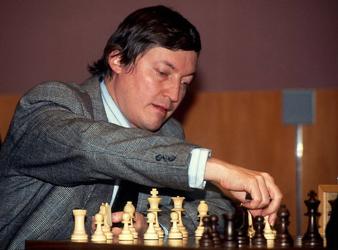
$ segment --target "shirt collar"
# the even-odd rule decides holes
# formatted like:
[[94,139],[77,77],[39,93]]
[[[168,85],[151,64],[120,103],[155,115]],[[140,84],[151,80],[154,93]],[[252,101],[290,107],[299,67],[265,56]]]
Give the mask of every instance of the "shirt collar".
[[128,121],[122,113],[117,105],[109,93],[105,83],[103,79],[100,83],[101,95],[104,106],[105,111],[109,122],[124,127],[129,128],[131,127],[129,122]]

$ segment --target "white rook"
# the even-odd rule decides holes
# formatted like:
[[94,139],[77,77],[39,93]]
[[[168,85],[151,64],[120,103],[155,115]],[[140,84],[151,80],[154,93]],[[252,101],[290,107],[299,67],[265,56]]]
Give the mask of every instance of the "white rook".
[[71,236],[71,240],[74,241],[87,241],[88,239],[88,235],[86,234],[85,227],[85,222],[86,210],[82,209],[74,209],[73,212],[75,222],[73,234]]

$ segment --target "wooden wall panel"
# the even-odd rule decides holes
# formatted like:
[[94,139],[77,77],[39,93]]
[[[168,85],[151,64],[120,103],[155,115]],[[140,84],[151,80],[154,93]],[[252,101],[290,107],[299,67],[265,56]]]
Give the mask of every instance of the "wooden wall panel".
[[0,95],[0,136],[3,141],[4,139],[4,138],[7,133],[8,128],[14,112],[15,108],[20,96],[18,95]]
[[[283,202],[287,205],[291,213],[291,220],[290,231],[295,234],[296,217],[295,166],[295,127],[291,125],[285,125],[282,121],[282,91],[252,91],[248,92],[241,91],[237,92],[209,93],[200,93],[195,96],[194,104],[190,108],[182,121],[186,132],[187,139],[192,142],[212,149],[214,156],[235,164],[258,170],[269,172],[280,187],[284,196]],[[317,90],[316,94],[317,100],[316,106],[317,114],[316,124],[304,126],[303,187],[303,196],[305,200],[307,192],[311,189],[317,190],[318,184],[335,184],[338,171],[338,90]],[[305,230],[307,220],[303,217],[303,232]]]
[[[317,192],[319,184],[338,184],[337,176],[338,178],[338,91],[321,90],[317,91],[316,120],[313,126],[305,126],[303,131],[304,141],[303,176],[304,181],[303,196],[306,197],[308,191],[312,189]],[[306,219],[303,224],[307,223]]]

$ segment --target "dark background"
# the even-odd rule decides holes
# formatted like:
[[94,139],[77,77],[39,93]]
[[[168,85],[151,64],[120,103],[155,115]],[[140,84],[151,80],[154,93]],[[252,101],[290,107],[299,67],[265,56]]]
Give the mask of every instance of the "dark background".
[[170,0],[166,1],[128,0],[119,1],[105,0],[28,0],[2,0],[0,6],[0,59],[0,94],[22,93],[41,81],[54,80],[81,82],[90,75],[86,71],[87,65],[100,57],[107,39],[124,17],[137,8],[158,4],[162,4],[172,7],[180,12],[196,25],[201,34],[203,49],[201,55],[197,82],[201,90],[212,91],[237,90],[257,90],[293,88],[323,88],[338,87],[338,1],[334,0],[227,0]]

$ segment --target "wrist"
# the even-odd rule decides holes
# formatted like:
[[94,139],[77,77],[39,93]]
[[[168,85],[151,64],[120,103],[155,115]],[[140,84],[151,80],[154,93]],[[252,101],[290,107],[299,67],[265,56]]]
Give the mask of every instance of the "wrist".
[[220,179],[221,179],[222,169],[222,162],[219,160],[215,158],[209,158],[206,163],[206,166],[204,178],[207,182],[208,181],[219,183]]

